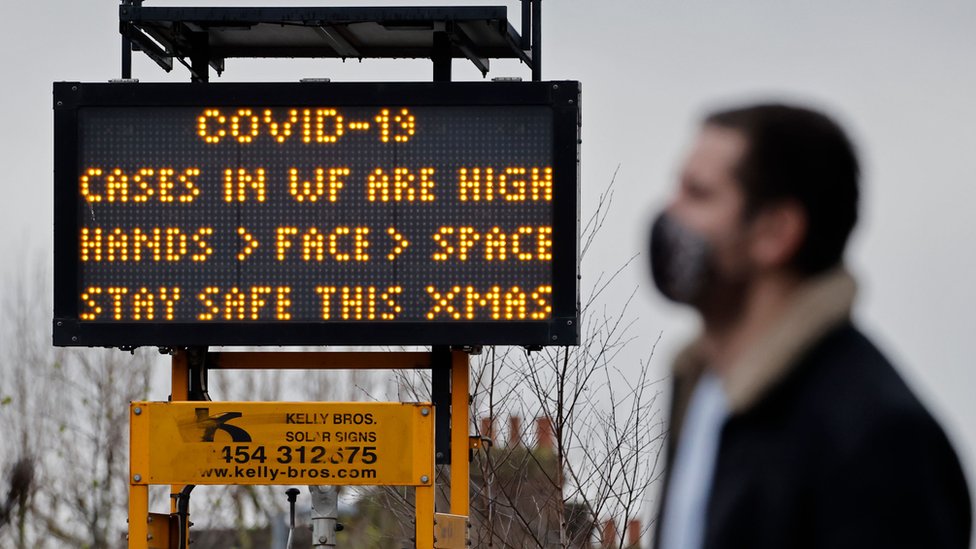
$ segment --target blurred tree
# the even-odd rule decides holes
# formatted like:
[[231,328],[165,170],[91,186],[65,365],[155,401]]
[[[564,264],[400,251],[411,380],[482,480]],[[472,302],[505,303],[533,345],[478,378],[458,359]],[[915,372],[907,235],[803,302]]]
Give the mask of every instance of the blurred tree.
[[151,364],[156,360],[155,353],[148,350],[131,355],[112,350],[52,348],[50,341],[50,287],[44,282],[52,279],[44,262],[36,261],[28,270],[15,274],[2,303],[4,344],[0,354],[0,439],[8,442],[0,450],[0,462],[4,470],[13,466],[13,479],[33,478],[33,482],[23,483],[8,527],[0,530],[0,546],[22,548],[62,547],[66,546],[99,549],[119,546],[124,538],[128,479],[128,402],[148,397]]

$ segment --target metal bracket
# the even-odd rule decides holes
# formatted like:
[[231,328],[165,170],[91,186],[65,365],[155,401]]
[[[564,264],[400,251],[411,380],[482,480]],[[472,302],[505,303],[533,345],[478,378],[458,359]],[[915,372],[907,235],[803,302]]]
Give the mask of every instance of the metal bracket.
[[340,31],[337,27],[331,26],[320,26],[313,29],[330,44],[328,45],[333,48],[343,59],[348,58],[360,58],[361,54]]
[[460,346],[452,346],[451,349],[453,351],[459,351],[467,353],[469,355],[474,356],[481,355],[483,351],[482,346],[477,346],[464,345]]
[[541,21],[542,5],[542,0],[532,0],[532,74],[532,81],[542,81],[542,26]]
[[486,76],[489,70],[489,59],[478,56],[475,52],[475,46],[468,36],[459,25],[451,22],[448,26],[448,32],[454,45],[476,66],[483,76]]
[[493,441],[490,437],[473,436],[469,436],[469,448],[472,450],[476,450],[487,449],[493,446]]
[[336,533],[339,529],[338,520],[338,486],[327,486],[313,485],[309,487],[312,505],[313,548],[329,548],[337,546]]
[[149,513],[148,522],[148,549],[170,549],[172,542],[179,538],[178,528],[176,515],[172,515],[163,513]]
[[[137,47],[166,72],[171,72],[173,68],[173,56],[161,47],[148,35],[131,24],[123,23],[120,30],[124,38],[130,42],[130,47]],[[125,65],[127,56],[130,64],[128,75],[123,69],[123,78],[131,78],[131,49],[127,52],[123,49],[123,65]]]
[[189,512],[190,494],[196,485],[185,485],[179,493],[175,495],[177,503],[177,511],[175,515],[177,519],[177,533],[178,541],[177,545],[178,549],[186,549],[188,544],[189,528],[193,525],[189,520]]
[[439,513],[435,513],[434,518],[434,549],[467,549],[469,542],[469,530],[471,526],[467,516]]
[[188,375],[188,400],[195,401],[212,401],[208,391],[208,378],[207,347],[191,347],[186,350],[187,355]]

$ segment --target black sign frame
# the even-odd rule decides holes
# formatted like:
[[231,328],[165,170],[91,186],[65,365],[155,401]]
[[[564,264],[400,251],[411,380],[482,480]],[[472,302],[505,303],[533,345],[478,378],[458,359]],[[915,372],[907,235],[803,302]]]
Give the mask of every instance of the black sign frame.
[[[177,347],[209,345],[285,346],[326,345],[452,345],[456,346],[515,345],[530,347],[579,344],[579,226],[580,82],[570,81],[544,82],[346,83],[313,82],[291,83],[98,83],[58,82],[54,84],[54,300],[53,343],[58,346],[136,347],[141,346]],[[334,106],[368,106],[394,103],[405,106],[500,106],[543,105],[553,109],[553,182],[552,314],[548,319],[525,321],[334,321],[308,322],[220,321],[193,323],[148,321],[132,322],[86,322],[80,320],[81,263],[79,259],[79,109],[84,107],[237,106],[241,105],[290,106],[320,105],[324,96]]]

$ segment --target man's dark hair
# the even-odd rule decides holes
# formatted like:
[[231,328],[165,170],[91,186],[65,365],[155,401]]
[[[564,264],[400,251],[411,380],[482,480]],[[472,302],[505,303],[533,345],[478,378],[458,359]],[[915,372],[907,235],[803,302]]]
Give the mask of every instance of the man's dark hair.
[[744,191],[747,217],[753,215],[767,206],[793,199],[804,208],[807,218],[807,234],[791,265],[804,275],[815,274],[840,264],[849,235],[857,221],[859,193],[859,164],[853,145],[840,126],[824,114],[804,108],[774,104],[765,104],[715,112],[706,117],[705,124],[739,131],[747,138],[747,150],[737,169],[737,177]]

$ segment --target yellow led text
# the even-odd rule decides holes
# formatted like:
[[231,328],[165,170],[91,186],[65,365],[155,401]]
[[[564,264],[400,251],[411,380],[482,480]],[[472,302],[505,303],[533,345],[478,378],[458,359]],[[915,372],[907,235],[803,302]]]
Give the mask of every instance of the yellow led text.
[[350,176],[350,168],[315,168],[314,173],[314,181],[300,178],[298,168],[290,168],[289,173],[289,193],[299,202],[315,202],[322,198],[335,203],[338,198],[338,191],[343,188],[344,184],[340,177]]
[[471,257],[492,261],[516,260],[521,261],[552,261],[552,228],[548,226],[520,226],[513,232],[508,232],[496,227],[484,232],[478,232],[472,227],[462,227],[442,226],[432,237],[439,247],[433,255],[434,261],[447,261],[453,257],[460,261],[466,261]]
[[444,316],[456,320],[471,320],[486,315],[495,320],[542,320],[550,317],[552,310],[550,299],[552,287],[548,285],[542,285],[532,290],[522,289],[516,285],[504,290],[497,285],[484,292],[478,292],[471,286],[455,286],[446,290],[440,290],[431,285],[426,288],[427,292],[433,303],[426,315],[427,320],[434,320]]
[[265,110],[263,114],[263,121],[266,125],[269,133],[278,143],[282,143],[288,139],[292,134],[292,128],[298,121],[298,111],[292,108],[285,119],[280,121],[275,119],[271,110]]
[[300,250],[300,257],[305,261],[324,261],[328,259],[340,262],[354,261],[359,262],[369,261],[370,256],[367,252],[370,243],[367,237],[371,231],[367,226],[353,227],[339,226],[328,232],[312,227],[301,232],[300,240],[298,236],[300,232],[297,227],[277,227],[276,232],[276,259],[283,262],[289,257],[287,251],[297,245]]
[[402,310],[397,302],[397,298],[403,291],[401,286],[389,286],[385,290],[372,286],[319,286],[314,289],[321,299],[320,316],[323,320],[337,319],[348,320],[394,320]]
[[[330,107],[289,109],[278,115],[268,108],[261,111],[246,107],[235,110],[223,111],[217,108],[206,108],[196,119],[196,133],[207,144],[217,144],[227,140],[241,144],[253,144],[263,133],[278,143],[285,143],[294,136],[303,143],[329,144],[335,143],[348,131],[368,131],[372,126],[368,120],[348,121],[339,110]],[[396,109],[384,108],[374,118],[381,142],[391,142],[402,143],[407,141],[416,133],[416,117],[405,108]]]
[[243,261],[253,253],[254,249],[259,246],[259,242],[243,227],[239,227],[237,231],[238,234],[244,242],[244,247],[237,255],[238,261]]
[[160,287],[155,292],[143,287],[133,291],[124,287],[88,287],[81,295],[83,309],[79,319],[91,321],[100,319],[105,312],[114,320],[154,320],[158,319],[173,320],[176,301],[180,301],[181,293],[179,287]]
[[224,200],[227,202],[246,202],[248,190],[253,191],[255,200],[259,202],[264,202],[266,198],[266,176],[265,169],[261,168],[256,169],[251,172],[244,168],[235,169],[226,169],[224,173]]
[[392,261],[406,249],[410,244],[395,228],[391,227],[387,229],[387,234],[394,240],[394,246],[390,253],[386,256],[388,260]]
[[[253,286],[243,289],[235,287],[223,290],[215,286],[207,286],[197,296],[198,301],[202,307],[203,312],[197,314],[197,319],[202,321],[219,320],[257,320],[271,318],[278,320],[289,320],[291,316],[289,309],[291,305],[290,295],[291,291],[290,287]],[[268,307],[273,302],[273,311]]]
[[397,166],[390,175],[381,168],[377,168],[370,173],[367,182],[367,200],[371,202],[408,201],[430,202],[434,200],[433,188],[436,183],[431,179],[435,170],[430,167],[420,168],[416,175],[407,168]]
[[553,171],[551,167],[538,168],[510,167],[499,169],[488,167],[459,168],[458,177],[459,201],[491,201],[526,202],[552,201],[553,189]]
[[152,201],[167,203],[177,202],[184,203],[192,202],[201,193],[195,182],[200,175],[199,168],[187,168],[178,172],[172,168],[151,168],[147,167],[128,172],[120,168],[110,169],[93,167],[84,170],[80,178],[80,193],[88,203],[108,202],[106,203],[123,202],[145,203]]
[[207,242],[213,233],[212,227],[201,227],[190,233],[175,227],[145,229],[137,228],[126,230],[119,228],[109,229],[85,227],[81,229],[79,247],[81,262],[128,262],[155,261],[178,262],[188,258],[195,262],[204,262],[214,252]]
[[[397,114],[393,115],[393,124],[390,123],[391,111],[388,109],[382,109],[378,115],[374,119],[379,126],[380,130],[380,138],[382,142],[389,142],[391,138],[396,142],[406,142],[415,134],[416,124],[415,118],[406,108],[402,108]],[[398,126],[395,133],[390,127],[394,124]]]

